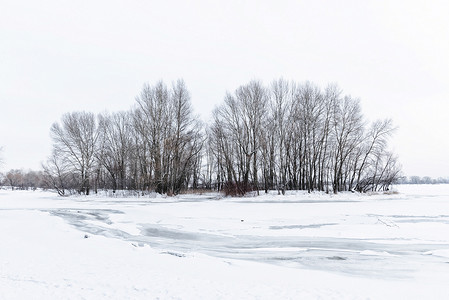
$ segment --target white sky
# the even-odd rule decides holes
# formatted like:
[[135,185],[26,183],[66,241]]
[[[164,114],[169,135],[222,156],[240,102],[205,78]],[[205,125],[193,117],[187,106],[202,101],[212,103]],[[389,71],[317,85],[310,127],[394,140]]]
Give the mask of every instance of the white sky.
[[51,152],[50,126],[66,112],[80,110],[96,112],[128,110],[145,82],[152,84],[161,79],[168,84],[179,78],[184,79],[191,94],[195,110],[207,119],[214,106],[222,102],[227,90],[231,91],[255,78],[267,83],[280,77],[301,82],[308,80],[322,86],[332,82],[338,83],[345,93],[361,98],[363,112],[369,119],[391,117],[399,128],[391,145],[399,157],[406,175],[449,177],[448,137],[449,55],[449,1],[190,1],[105,1],[40,1],[0,0],[0,144],[3,148],[4,171],[12,168],[37,169]]

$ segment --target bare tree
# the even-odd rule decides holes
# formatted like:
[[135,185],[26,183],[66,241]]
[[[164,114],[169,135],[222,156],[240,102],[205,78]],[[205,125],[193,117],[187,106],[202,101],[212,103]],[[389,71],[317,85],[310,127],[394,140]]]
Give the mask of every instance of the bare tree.
[[272,99],[271,104],[272,126],[273,134],[275,137],[274,143],[275,149],[275,166],[277,166],[279,178],[277,187],[284,195],[287,184],[287,173],[288,157],[287,153],[288,143],[288,139],[291,117],[290,109],[293,96],[295,92],[295,83],[290,84],[282,79],[273,82],[271,86],[271,91]]
[[189,93],[183,80],[178,80],[169,91],[164,83],[160,81],[154,88],[148,85],[144,86],[140,96],[136,98],[137,106],[134,115],[134,125],[146,151],[139,156],[145,161],[140,165],[144,175],[148,177],[150,185],[159,193],[178,194],[182,188],[188,188],[190,178],[197,181],[198,175],[198,164],[203,142],[202,125],[193,114]]
[[53,140],[56,153],[63,156],[65,161],[69,164],[72,170],[78,177],[78,189],[79,193],[89,194],[91,185],[90,179],[95,159],[94,155],[96,151],[96,144],[99,133],[95,116],[91,113],[81,112],[65,113],[62,118],[61,123],[54,123],[51,128],[51,136]]
[[5,174],[5,178],[8,184],[11,188],[13,190],[18,188],[19,189],[24,189],[24,174],[22,170],[16,169],[12,169]]
[[333,189],[334,193],[343,190],[347,190],[348,160],[362,141],[363,139],[363,130],[364,126],[359,101],[360,100],[352,98],[349,96],[345,96],[343,100],[335,104],[334,109],[333,130],[335,141],[334,139],[333,162]]
[[[6,180],[4,175],[1,171],[0,174],[0,188]],[[1,148],[0,146],[0,171],[2,166],[3,166],[4,162],[3,158],[1,154],[3,150],[2,146]]]
[[[391,135],[395,129],[391,119],[384,120],[380,120],[373,122],[368,132],[361,150],[363,154],[362,155],[360,164],[357,169],[356,188],[359,191],[363,191],[367,188],[361,182],[363,174],[366,177],[370,175],[367,173],[371,166],[376,162],[379,155],[386,151],[388,139]],[[366,180],[362,181],[366,183]]]
[[251,81],[250,83],[237,89],[236,96],[241,107],[242,119],[245,134],[249,142],[249,150],[245,154],[251,158],[252,158],[252,185],[259,193],[258,172],[258,156],[261,143],[260,139],[262,130],[263,121],[267,112],[268,95],[266,90],[259,81]]
[[4,163],[4,160],[2,155],[3,149],[3,147],[0,147],[0,167],[2,167]]
[[325,107],[326,109],[324,98],[319,88],[308,82],[298,88],[298,92],[295,98],[295,112],[296,121],[299,125],[302,142],[302,155],[303,161],[301,164],[301,187],[310,191],[318,188],[319,170],[319,157],[323,147],[324,139],[324,134],[323,134],[325,122],[323,121],[323,117],[326,116]]
[[100,130],[99,145],[95,155],[100,163],[106,170],[110,177],[114,194],[117,189],[122,190],[126,188],[126,184],[128,167],[128,160],[131,150],[131,140],[132,136],[131,129],[131,120],[129,112],[117,112],[119,113],[108,114],[106,113],[99,116],[99,126]]
[[[166,192],[167,188],[166,183],[168,174],[164,173],[165,169],[164,163],[169,157],[165,156],[164,146],[166,146],[166,137],[170,123],[169,100],[169,92],[166,86],[163,82],[158,82],[154,88],[146,84],[140,94],[136,99],[137,105],[135,116],[136,120],[135,124],[142,140],[146,145],[148,152],[148,170],[142,170],[148,178],[147,180],[158,193]],[[145,169],[147,166],[141,166]]]
[[67,161],[65,156],[61,155],[54,149],[52,155],[48,159],[46,163],[42,165],[44,175],[43,176],[43,182],[48,188],[56,190],[60,196],[64,196],[68,193],[70,194],[78,188],[79,184],[77,179],[71,171],[71,164]]
[[[235,146],[233,141],[234,137],[230,136],[231,132],[229,128],[226,127],[226,124],[222,114],[227,114],[223,111],[224,107],[219,107],[214,110],[214,121],[210,127],[208,132],[209,144],[212,152],[216,159],[216,176],[217,190],[219,191],[226,187],[229,189],[233,182],[238,182],[236,170],[237,160],[235,150],[234,152]],[[235,184],[234,189],[235,193],[237,194],[238,186]]]
[[203,140],[201,131],[202,125],[193,114],[190,97],[183,80],[178,80],[173,86],[171,97],[171,109],[173,116],[172,127],[172,131],[168,137],[170,141],[172,161],[170,163],[170,173],[169,192],[172,194],[178,194],[184,184],[188,184],[188,176],[191,175],[197,176],[195,166],[203,144]]

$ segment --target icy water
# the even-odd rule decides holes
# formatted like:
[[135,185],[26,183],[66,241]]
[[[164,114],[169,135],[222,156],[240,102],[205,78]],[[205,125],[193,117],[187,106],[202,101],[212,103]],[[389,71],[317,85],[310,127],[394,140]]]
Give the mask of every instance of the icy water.
[[137,247],[147,244],[165,253],[181,257],[197,252],[220,258],[248,260],[282,265],[294,268],[305,268],[330,271],[364,277],[403,278],[412,277],[423,268],[438,269],[449,272],[449,213],[449,187],[405,186],[398,188],[401,193],[393,195],[360,196],[351,194],[344,194],[335,196],[298,194],[284,197],[271,195],[240,199],[218,199],[208,196],[187,196],[176,199],[114,199],[104,198],[87,201],[83,198],[73,200],[73,206],[45,209],[52,214],[62,218],[72,225],[89,234],[97,234],[128,241]]

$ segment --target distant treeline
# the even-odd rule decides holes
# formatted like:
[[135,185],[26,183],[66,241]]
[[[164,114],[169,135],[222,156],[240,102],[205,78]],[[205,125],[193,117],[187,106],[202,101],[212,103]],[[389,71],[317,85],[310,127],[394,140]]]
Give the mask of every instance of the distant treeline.
[[287,189],[334,192],[352,190],[363,192],[385,190],[400,177],[400,167],[394,154],[388,151],[388,141],[394,129],[391,120],[382,120],[367,124],[362,115],[359,100],[345,95],[334,84],[322,89],[310,83],[299,84],[280,79],[266,87],[256,80],[239,87],[232,93],[227,93],[222,104],[213,110],[211,123],[204,124],[194,115],[189,93],[183,81],[179,80],[169,88],[162,81],[152,86],[146,84],[136,99],[135,105],[128,111],[95,114],[88,112],[70,112],[63,115],[60,122],[54,123],[51,128],[53,151],[47,162],[43,166],[43,182],[63,195],[68,192],[87,194],[100,189],[163,193],[174,195],[189,189],[200,189],[222,191],[232,195],[242,195],[249,191],[270,190],[277,189],[281,194]]
[[400,184],[449,184],[449,178],[444,178],[440,177],[436,178],[432,178],[428,176],[421,177],[419,176],[411,176],[407,177],[402,177],[398,179],[397,183]]
[[9,187],[14,190],[34,190],[38,188],[45,189],[49,187],[45,181],[45,177],[43,171],[31,171],[33,170],[26,171],[18,169],[12,169],[4,174],[0,172],[0,186],[5,186]]

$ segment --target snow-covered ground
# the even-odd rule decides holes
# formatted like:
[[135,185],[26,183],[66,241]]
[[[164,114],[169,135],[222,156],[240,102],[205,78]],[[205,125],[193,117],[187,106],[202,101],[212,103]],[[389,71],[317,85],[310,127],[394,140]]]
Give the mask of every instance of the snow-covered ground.
[[116,198],[95,196],[62,198],[48,192],[0,191],[0,299],[449,299],[449,185],[396,186],[399,192],[388,195],[364,195],[345,193],[336,195],[297,193],[279,196],[275,193],[249,198],[221,198],[213,194],[174,197]]

